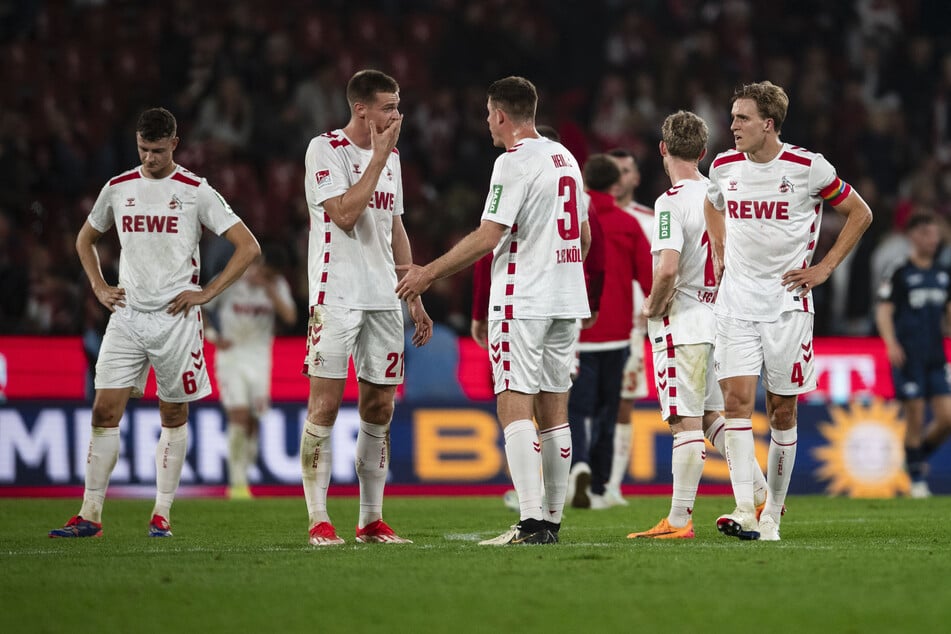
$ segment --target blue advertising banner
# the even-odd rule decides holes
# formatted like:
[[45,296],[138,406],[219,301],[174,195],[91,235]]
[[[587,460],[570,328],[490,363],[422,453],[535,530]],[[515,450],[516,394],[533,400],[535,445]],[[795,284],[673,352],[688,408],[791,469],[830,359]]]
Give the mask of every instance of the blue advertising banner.
[[[906,493],[909,483],[903,468],[903,426],[897,407],[877,399],[866,404],[828,405],[808,403],[799,404],[799,438],[791,493],[826,493],[865,497],[890,497]],[[430,407],[420,403],[397,403],[392,426],[391,484],[508,484],[502,436],[491,403],[461,400],[457,404]],[[22,487],[82,485],[90,427],[90,408],[86,402],[20,402],[0,405],[0,494]],[[298,444],[307,406],[301,403],[276,403],[261,423],[260,457],[250,479],[256,484],[291,485],[300,483]],[[227,429],[221,408],[211,402],[191,406],[188,459],[182,477],[182,485],[222,485],[227,481]],[[121,454],[111,480],[111,485],[144,485],[154,483],[154,449],[161,427],[157,405],[152,402],[132,402],[121,424]],[[671,483],[671,436],[655,407],[644,404],[632,413],[633,446],[626,484],[663,485]],[[333,434],[333,485],[356,484],[353,457],[359,418],[355,407],[343,407]],[[931,459],[930,486],[935,493],[951,493],[951,448],[945,447]],[[729,484],[726,461],[709,446],[703,481],[709,484]],[[769,440],[766,416],[758,413],[753,420],[758,460],[765,465]]]

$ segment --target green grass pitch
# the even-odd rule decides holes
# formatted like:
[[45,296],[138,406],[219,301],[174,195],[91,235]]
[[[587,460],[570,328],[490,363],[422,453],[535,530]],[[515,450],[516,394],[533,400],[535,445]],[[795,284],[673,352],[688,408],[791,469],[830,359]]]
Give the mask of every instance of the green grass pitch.
[[558,546],[480,547],[475,542],[500,533],[517,519],[496,497],[389,497],[384,515],[398,533],[415,541],[413,545],[362,545],[352,542],[358,504],[355,498],[330,498],[330,513],[347,546],[319,549],[308,546],[305,505],[300,497],[244,501],[181,499],[172,510],[173,539],[150,539],[145,535],[151,501],[107,499],[102,539],[52,540],[45,535],[78,510],[79,500],[0,500],[0,632],[312,632],[714,632],[771,634],[777,632],[947,632],[951,615],[951,497],[867,501],[815,496],[792,496],[779,543],[742,542],[717,534],[714,517],[733,508],[729,497],[699,497],[695,510],[695,540],[626,540],[627,532],[647,529],[667,513],[667,497],[630,497],[631,507],[597,511],[568,510]]

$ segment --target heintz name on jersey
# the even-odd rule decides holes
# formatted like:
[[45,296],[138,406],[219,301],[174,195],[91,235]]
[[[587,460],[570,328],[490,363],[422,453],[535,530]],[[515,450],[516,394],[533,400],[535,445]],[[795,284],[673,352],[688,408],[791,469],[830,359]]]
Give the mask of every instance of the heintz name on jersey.
[[121,227],[123,232],[178,233],[179,216],[129,215],[123,215],[121,219]]
[[556,250],[556,263],[560,264],[563,263],[579,263],[583,261],[581,250],[577,247],[571,247],[569,248]]
[[744,200],[740,201],[730,200],[727,203],[727,207],[730,218],[743,219],[768,219],[785,220],[789,219],[787,201],[778,201]]

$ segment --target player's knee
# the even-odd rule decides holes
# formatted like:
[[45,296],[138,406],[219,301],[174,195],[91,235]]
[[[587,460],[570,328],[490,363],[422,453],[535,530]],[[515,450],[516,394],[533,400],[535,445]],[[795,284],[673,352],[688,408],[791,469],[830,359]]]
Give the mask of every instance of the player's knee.
[[179,427],[187,422],[188,414],[188,403],[176,403],[160,402],[160,416],[163,427]]
[[752,413],[753,405],[744,398],[737,394],[733,393],[729,394],[724,394],[724,411],[727,418],[746,418],[750,417]]
[[117,427],[121,418],[123,413],[123,409],[114,404],[102,403],[97,400],[92,407],[92,425],[96,427]]
[[796,408],[795,403],[784,403],[772,409],[770,416],[770,424],[771,428],[779,430],[787,430],[793,428],[796,424]]
[[384,425],[390,422],[394,409],[393,401],[389,399],[374,399],[370,402],[366,403],[361,403],[359,408],[361,420],[377,425]]

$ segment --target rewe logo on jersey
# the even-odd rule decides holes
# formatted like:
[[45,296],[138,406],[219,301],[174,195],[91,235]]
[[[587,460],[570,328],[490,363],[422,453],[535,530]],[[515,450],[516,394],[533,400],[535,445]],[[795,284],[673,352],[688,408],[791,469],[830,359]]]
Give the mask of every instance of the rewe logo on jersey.
[[788,201],[751,201],[747,200],[741,201],[729,200],[727,204],[728,213],[730,218],[743,219],[764,219],[789,220]]
[[374,191],[368,203],[368,207],[382,210],[393,211],[395,207],[395,196],[393,193],[387,192]]
[[131,215],[124,215],[121,220],[122,231],[130,233],[135,232],[162,233],[178,233],[179,216],[173,216]]

